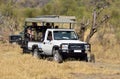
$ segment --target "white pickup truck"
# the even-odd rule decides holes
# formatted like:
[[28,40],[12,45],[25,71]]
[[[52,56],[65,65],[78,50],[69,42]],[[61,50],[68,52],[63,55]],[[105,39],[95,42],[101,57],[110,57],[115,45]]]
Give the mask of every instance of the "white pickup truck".
[[[91,45],[85,42],[80,41],[74,29],[69,29],[53,28],[49,28],[48,30],[47,28],[42,39],[42,41],[39,40],[35,41],[27,41],[27,44],[21,48],[31,51],[33,56],[38,57],[48,56],[53,57],[53,60],[57,61],[59,63],[63,62],[64,59],[69,58],[74,58],[82,60],[90,61],[94,61],[94,56],[90,54],[91,49]],[[44,21],[43,22],[47,20],[47,22],[51,23],[56,22],[62,22],[62,23],[66,22],[70,23],[70,27],[71,25],[71,23],[75,22],[69,19],[57,18],[58,19],[54,18],[48,18],[44,20],[44,18],[40,19],[39,17],[37,20],[35,18],[34,21]],[[33,21],[34,20],[29,19],[29,21]],[[42,29],[43,31],[43,28]]]

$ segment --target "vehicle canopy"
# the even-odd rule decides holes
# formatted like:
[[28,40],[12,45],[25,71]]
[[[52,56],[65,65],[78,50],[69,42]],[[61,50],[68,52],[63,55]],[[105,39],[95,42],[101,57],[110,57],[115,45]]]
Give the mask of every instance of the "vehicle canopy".
[[43,24],[47,23],[51,23],[54,27],[54,23],[59,23],[66,24],[70,24],[70,28],[72,28],[72,24],[74,24],[76,19],[75,16],[64,16],[50,15],[46,15],[42,16],[34,18],[26,18],[25,21],[25,25],[27,25],[27,23],[34,23],[32,22],[37,23],[42,23],[42,26],[46,26]]
[[34,18],[26,18],[25,22],[43,22],[56,23],[75,23],[75,16],[58,16],[46,15],[47,16],[42,16]]

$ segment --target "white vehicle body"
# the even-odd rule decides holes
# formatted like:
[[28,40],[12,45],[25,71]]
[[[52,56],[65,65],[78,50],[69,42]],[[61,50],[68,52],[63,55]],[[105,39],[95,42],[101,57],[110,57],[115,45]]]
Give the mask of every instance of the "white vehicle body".
[[[60,45],[66,43],[67,44],[71,43],[78,44],[88,44],[85,42],[81,42],[83,41],[78,40],[78,36],[77,39],[73,40],[58,40],[54,39],[54,35],[54,31],[67,31],[74,32],[74,30],[72,29],[47,29],[46,34],[45,32],[45,37],[43,42],[33,42],[29,41],[28,44],[28,49],[31,50],[33,49],[31,48],[35,45],[37,45],[40,50],[41,48],[43,52],[41,53],[44,53],[46,55],[52,55],[52,51],[54,46],[56,46],[60,47]],[[51,40],[47,40],[48,32],[51,31],[53,35],[52,37],[53,39]],[[79,51],[80,51],[80,50],[79,49]]]

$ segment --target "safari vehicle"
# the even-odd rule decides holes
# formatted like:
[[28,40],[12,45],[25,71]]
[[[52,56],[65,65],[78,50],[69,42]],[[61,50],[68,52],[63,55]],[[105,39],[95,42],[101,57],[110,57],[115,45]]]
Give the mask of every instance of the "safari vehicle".
[[9,38],[9,43],[16,43],[20,45],[21,43],[22,38],[21,35],[10,35]]
[[[21,47],[23,49],[23,53],[32,52],[32,55],[36,57],[42,58],[43,57],[53,57],[53,60],[59,63],[61,63],[67,58],[73,58],[83,60],[90,61],[94,61],[94,56],[90,53],[91,49],[91,45],[85,42],[83,42],[79,40],[77,35],[74,29],[72,29],[73,25],[74,25],[75,21],[74,19],[70,18],[55,16],[41,16],[43,17],[31,18],[27,18],[25,21],[25,26],[23,39]],[[65,25],[64,27],[69,25],[69,28],[62,28],[59,26],[60,24]],[[27,33],[31,30],[31,35]],[[52,27],[47,28],[49,27],[48,26],[44,24],[47,24]],[[57,28],[55,25],[57,24]]]

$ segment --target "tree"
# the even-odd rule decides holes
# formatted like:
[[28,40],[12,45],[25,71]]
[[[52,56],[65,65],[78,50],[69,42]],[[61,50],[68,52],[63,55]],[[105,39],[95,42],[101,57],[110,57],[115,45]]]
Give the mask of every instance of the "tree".
[[[108,4],[105,3],[99,3],[99,4],[98,3],[94,10],[93,10],[93,13],[92,13],[92,23],[91,23],[92,25],[91,25],[91,30],[90,30],[90,33],[88,35],[85,41],[89,43],[89,41],[90,41],[91,37],[97,32],[98,28],[104,23],[109,20],[108,19],[110,18],[109,15],[103,15],[102,18],[100,18],[101,17],[100,14],[102,14],[102,12],[106,8],[106,6],[108,6]],[[88,25],[88,23],[81,23],[81,29],[80,29],[80,32],[82,34],[82,36],[80,36],[83,41],[83,38],[84,38],[84,33],[86,28],[87,28]],[[104,1],[104,0],[103,0]],[[100,20],[101,19],[101,20]]]
[[61,14],[64,15],[62,14],[67,15],[75,15],[76,11],[77,11],[78,5],[76,1],[74,0],[65,0],[60,3],[62,3],[62,7],[61,5],[62,9]]
[[7,42],[8,41],[8,37],[11,33],[12,35],[17,29],[18,31],[18,25],[17,18],[14,16],[13,11],[13,5],[11,1],[9,2],[5,5],[2,5],[1,9],[0,18],[0,37],[1,35],[3,40],[1,40]]
[[81,28],[80,26],[79,36],[81,41],[84,41],[85,32],[89,24],[89,20],[85,21],[84,17],[82,21],[80,24]]

